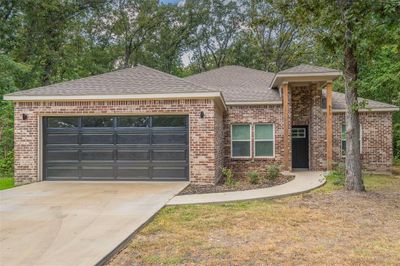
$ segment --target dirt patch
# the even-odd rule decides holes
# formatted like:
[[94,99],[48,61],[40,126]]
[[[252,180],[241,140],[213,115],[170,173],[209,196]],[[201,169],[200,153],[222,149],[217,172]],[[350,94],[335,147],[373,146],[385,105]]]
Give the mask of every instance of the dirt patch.
[[213,205],[175,206],[164,208],[151,224],[147,226],[118,254],[110,261],[109,265],[257,265],[398,265],[400,258],[400,176],[372,176],[365,179],[367,193],[354,193],[339,189],[324,193],[311,193],[281,199],[250,201]]
[[282,175],[274,180],[270,180],[263,177],[258,184],[252,184],[247,180],[241,180],[237,181],[234,185],[227,185],[222,181],[215,185],[201,185],[191,184],[184,189],[184,190],[179,193],[179,195],[197,194],[216,193],[222,192],[241,191],[255,189],[271,187],[283,184],[293,180],[295,176],[287,175]]

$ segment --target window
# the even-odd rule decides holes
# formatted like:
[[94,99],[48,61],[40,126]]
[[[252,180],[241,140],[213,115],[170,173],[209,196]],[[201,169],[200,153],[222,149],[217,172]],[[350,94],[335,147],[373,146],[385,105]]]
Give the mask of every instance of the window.
[[78,117],[49,117],[48,120],[48,128],[77,128],[79,119]]
[[186,123],[186,116],[153,116],[152,121],[152,126],[155,127],[185,127]]
[[118,127],[148,127],[149,125],[149,117],[133,116],[120,116],[122,117],[118,117]]
[[[344,124],[342,124],[341,139],[341,147],[342,157],[345,157],[346,155],[346,125]],[[360,153],[362,153],[362,135],[363,129],[362,131],[362,126],[360,123],[360,134],[359,138],[360,144]]]
[[241,158],[248,158],[250,157],[251,149],[251,142],[250,125],[232,125],[231,132],[231,138],[232,136],[231,145],[231,155],[232,157]]
[[255,125],[255,134],[254,145],[255,157],[273,157],[274,155],[274,125],[272,124],[257,124],[259,125]]
[[83,117],[83,127],[113,127],[113,117],[109,117],[105,116],[106,117],[100,117],[94,116],[92,117]]
[[292,138],[306,138],[306,129],[304,128],[292,128]]

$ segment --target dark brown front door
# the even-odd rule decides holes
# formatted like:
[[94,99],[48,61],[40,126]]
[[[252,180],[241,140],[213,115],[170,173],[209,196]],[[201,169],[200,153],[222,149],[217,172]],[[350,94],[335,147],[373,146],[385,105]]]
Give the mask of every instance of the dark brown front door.
[[293,126],[292,129],[292,168],[309,168],[309,158],[308,135],[308,126]]

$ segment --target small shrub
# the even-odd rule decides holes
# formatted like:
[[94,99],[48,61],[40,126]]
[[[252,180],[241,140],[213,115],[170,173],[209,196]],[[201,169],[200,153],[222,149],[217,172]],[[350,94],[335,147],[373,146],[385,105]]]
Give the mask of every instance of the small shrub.
[[256,171],[252,171],[247,174],[247,175],[249,179],[249,182],[252,184],[258,184],[260,180],[259,175],[260,174]]
[[275,180],[278,176],[279,178],[280,172],[280,167],[279,165],[271,164],[273,165],[268,165],[266,169],[266,178],[270,180]]
[[329,173],[329,177],[333,180],[333,184],[337,186],[344,186],[345,182],[345,164],[343,163],[339,163],[335,166],[334,170]]
[[222,168],[222,173],[225,178],[225,184],[229,186],[233,186],[235,184],[235,180],[233,178],[233,173],[231,169],[229,168]]
[[13,169],[14,155],[12,151],[10,153],[9,151],[5,157],[6,158],[0,159],[0,178],[3,177],[13,177]]

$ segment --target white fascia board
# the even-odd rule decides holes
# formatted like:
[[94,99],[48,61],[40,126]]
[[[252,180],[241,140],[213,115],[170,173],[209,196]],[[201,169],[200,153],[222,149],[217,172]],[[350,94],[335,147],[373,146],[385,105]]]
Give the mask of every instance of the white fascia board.
[[234,105],[281,105],[282,103],[282,101],[273,101],[269,102],[228,102],[225,104],[229,106]]
[[341,76],[342,74],[341,70],[336,72],[330,72],[312,73],[285,73],[277,74],[276,76],[277,78],[282,77],[280,78],[289,77],[313,77],[333,76]]
[[[389,108],[376,108],[364,109],[360,109],[359,112],[395,112],[400,110],[398,107],[393,107]],[[344,113],[347,111],[344,109],[333,109],[332,112],[335,113]],[[324,114],[326,111],[326,109],[323,109]]]
[[222,98],[221,93],[219,92],[202,92],[200,93],[179,93],[157,94],[140,94],[118,95],[54,95],[50,96],[46,95],[28,96],[10,95],[6,95],[2,98],[5,100],[16,101],[59,101],[90,100],[125,100],[148,99],[165,99],[188,98]]
[[[340,71],[335,71],[337,72],[333,72],[309,73],[279,73],[274,76],[274,78],[270,84],[269,90],[270,89],[272,89],[278,79],[291,78],[295,78],[318,77],[323,77],[335,79],[338,77],[343,75],[344,74]],[[290,79],[289,81],[285,81],[287,82],[291,82]]]

